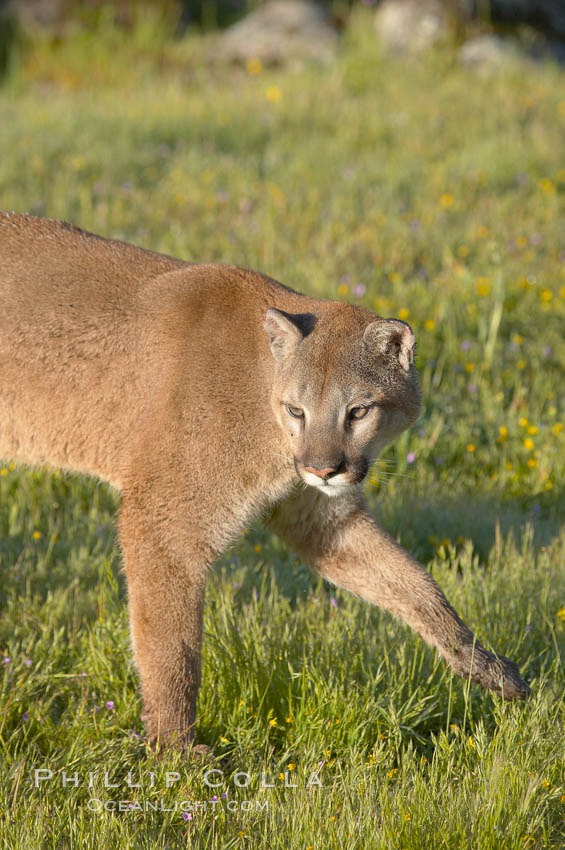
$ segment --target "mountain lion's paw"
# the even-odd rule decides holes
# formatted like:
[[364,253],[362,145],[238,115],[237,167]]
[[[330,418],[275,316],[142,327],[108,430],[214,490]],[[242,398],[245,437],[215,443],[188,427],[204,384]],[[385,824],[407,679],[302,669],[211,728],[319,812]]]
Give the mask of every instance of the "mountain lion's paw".
[[531,693],[530,687],[522,677],[516,663],[502,655],[489,654],[489,658],[478,679],[484,686],[491,689],[507,700],[522,699],[528,698]]

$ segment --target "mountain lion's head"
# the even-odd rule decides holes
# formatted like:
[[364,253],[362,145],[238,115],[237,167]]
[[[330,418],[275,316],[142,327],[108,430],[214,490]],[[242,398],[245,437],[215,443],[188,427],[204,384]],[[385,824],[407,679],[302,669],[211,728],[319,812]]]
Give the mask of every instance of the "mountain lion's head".
[[414,364],[415,338],[409,326],[400,320],[379,318],[367,311],[351,305],[328,302],[319,317],[309,313],[291,314],[272,308],[267,311],[264,326],[270,338],[271,350],[276,362],[271,401],[274,414],[292,450],[296,471],[306,484],[316,487],[328,495],[336,495],[361,481],[380,452],[417,418],[420,408],[420,392]]

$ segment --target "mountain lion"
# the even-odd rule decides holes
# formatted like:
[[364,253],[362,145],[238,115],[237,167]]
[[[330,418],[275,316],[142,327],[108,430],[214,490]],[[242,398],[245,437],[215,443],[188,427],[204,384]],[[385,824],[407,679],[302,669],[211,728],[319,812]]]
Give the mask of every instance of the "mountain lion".
[[255,518],[260,518],[325,578],[401,618],[439,651],[456,672],[510,698],[524,698],[530,690],[513,662],[486,650],[457,615],[432,577],[373,521],[364,503],[360,485],[374,457],[419,416],[420,396],[414,360],[415,337],[406,322],[379,317],[358,306],[306,297],[254,271],[218,264],[195,265],[93,235],[65,223],[14,213],[0,213],[0,457],[95,475],[120,491],[119,533],[127,578],[132,642],[143,691],[144,715],[149,737],[183,745],[191,743],[199,684],[202,619],[206,578],[217,557]]

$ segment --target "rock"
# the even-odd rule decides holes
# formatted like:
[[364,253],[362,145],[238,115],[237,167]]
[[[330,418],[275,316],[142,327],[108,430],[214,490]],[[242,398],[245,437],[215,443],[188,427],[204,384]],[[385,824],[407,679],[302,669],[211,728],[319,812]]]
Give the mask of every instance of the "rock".
[[211,59],[235,63],[244,63],[255,58],[265,65],[279,65],[312,60],[326,63],[333,58],[337,46],[338,36],[327,15],[321,7],[301,0],[272,0],[229,28],[217,39]]
[[498,36],[487,34],[469,40],[460,47],[458,53],[458,59],[461,64],[486,76],[515,66],[519,56],[518,52],[514,44],[503,38]]
[[440,0],[383,0],[375,12],[375,26],[378,37],[387,50],[400,54],[406,53],[417,54],[429,49],[448,36],[450,29],[450,22],[446,7]]

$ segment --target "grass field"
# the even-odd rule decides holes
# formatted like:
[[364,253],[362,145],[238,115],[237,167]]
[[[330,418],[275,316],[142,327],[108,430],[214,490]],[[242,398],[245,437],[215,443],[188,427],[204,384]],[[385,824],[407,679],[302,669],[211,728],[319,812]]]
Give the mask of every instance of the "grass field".
[[[214,747],[217,788],[205,786],[203,766],[177,756],[158,758],[144,745],[137,674],[130,658],[124,581],[112,522],[118,500],[103,484],[0,463],[0,837],[5,848],[359,848],[478,848],[491,850],[565,847],[564,692],[565,581],[564,478],[565,247],[563,236],[565,106],[563,73],[549,65],[525,65],[486,80],[458,68],[449,50],[417,62],[390,62],[376,48],[368,11],[355,13],[334,67],[288,71],[207,69],[202,57],[209,44],[192,38],[176,44],[148,24],[126,37],[110,28],[54,46],[46,41],[18,59],[0,91],[0,207],[66,219],[96,232],[197,261],[219,260],[257,268],[304,292],[363,303],[383,315],[408,319],[417,335],[425,404],[422,419],[391,448],[371,473],[366,492],[378,517],[429,569],[482,641],[516,660],[533,686],[528,704],[508,704],[457,678],[410,631],[369,605],[324,584],[261,528],[251,528],[219,565],[209,584],[197,739]],[[35,788],[34,769],[53,772]],[[79,780],[63,787],[62,770]],[[128,801],[124,812],[110,809],[119,800]],[[196,804],[183,817],[181,801]]]

